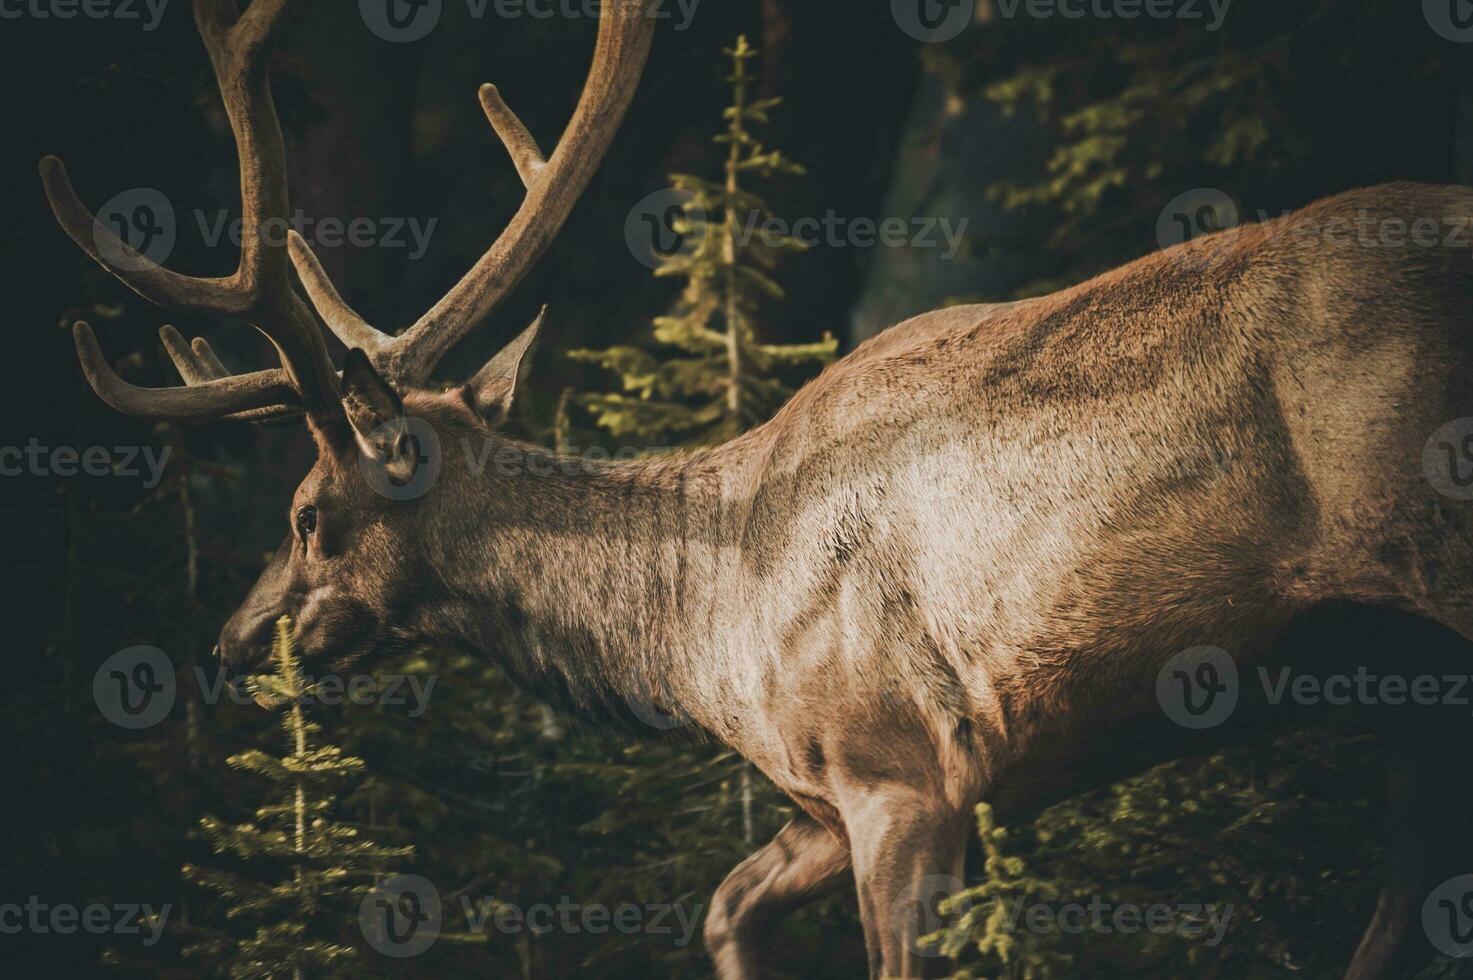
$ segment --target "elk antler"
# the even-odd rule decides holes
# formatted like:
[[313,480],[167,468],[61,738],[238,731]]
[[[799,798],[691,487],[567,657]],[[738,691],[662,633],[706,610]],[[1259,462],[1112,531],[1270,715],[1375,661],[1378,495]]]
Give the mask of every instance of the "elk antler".
[[73,332],[84,372],[99,397],[121,412],[152,418],[202,418],[223,416],[259,420],[282,418],[302,410],[324,420],[341,416],[338,378],[311,310],[292,287],[286,242],[270,237],[285,230],[288,199],[284,142],[270,91],[269,62],[272,45],[292,0],[253,0],[242,14],[234,0],[194,0],[195,21],[211,60],[238,150],[242,204],[242,246],[238,270],[224,278],[189,277],[160,267],[130,247],[81,203],[60,160],[49,155],[40,162],[41,176],[53,211],[66,233],[99,264],[145,299],[177,311],[241,319],[254,325],[274,343],[283,367],[240,375],[229,374],[202,338],[189,347],[171,326],[161,331],[165,347],[187,384],[183,388],[147,389],[127,384],[111,369],[87,324],[78,321]]
[[599,164],[630,103],[648,55],[655,23],[646,0],[607,0],[602,4],[597,42],[587,82],[565,133],[549,159],[544,159],[535,141],[492,84],[478,90],[482,108],[495,131],[506,146],[528,191],[522,204],[505,229],[476,264],[436,305],[397,338],[373,328],[341,298],[303,238],[290,234],[290,256],[309,297],[325,323],[346,345],[363,349],[386,379],[401,385],[423,385],[442,356],[487,317],[545,251]]

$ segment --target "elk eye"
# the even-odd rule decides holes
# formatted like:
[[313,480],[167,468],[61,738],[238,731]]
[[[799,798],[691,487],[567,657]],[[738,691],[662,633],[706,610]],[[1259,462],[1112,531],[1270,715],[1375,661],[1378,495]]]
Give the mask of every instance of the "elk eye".
[[296,528],[299,534],[304,540],[314,532],[317,525],[317,509],[313,506],[307,505],[302,507],[297,511],[295,519]]

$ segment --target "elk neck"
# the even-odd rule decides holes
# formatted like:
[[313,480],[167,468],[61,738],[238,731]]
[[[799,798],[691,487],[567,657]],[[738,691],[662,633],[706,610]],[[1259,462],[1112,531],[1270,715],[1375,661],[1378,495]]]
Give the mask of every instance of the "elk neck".
[[712,680],[721,676],[733,623],[743,622],[744,576],[740,545],[751,498],[750,469],[738,444],[677,455],[598,464],[517,443],[513,449],[493,462],[485,478],[485,521],[467,528],[468,560],[452,585],[463,608],[465,637],[473,647],[494,659],[525,689],[570,714],[644,735],[693,735],[719,727]]

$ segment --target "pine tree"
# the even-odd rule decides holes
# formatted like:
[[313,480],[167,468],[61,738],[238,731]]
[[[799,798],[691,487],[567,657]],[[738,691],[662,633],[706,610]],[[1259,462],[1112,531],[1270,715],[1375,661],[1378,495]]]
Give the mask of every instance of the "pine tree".
[[214,932],[185,949],[185,954],[211,960],[221,975],[237,978],[347,976],[358,951],[338,939],[385,862],[412,854],[413,847],[385,847],[363,838],[357,828],[333,819],[331,813],[340,787],[364,771],[364,763],[333,745],[313,744],[320,727],[307,720],[301,702],[314,690],[304,679],[295,650],[290,619],[283,616],[277,623],[274,653],[277,675],[258,679],[257,700],[268,706],[287,704],[282,721],[288,752],[280,757],[255,749],[230,757],[229,766],[264,777],[279,791],[274,801],[256,809],[254,821],[232,825],[211,816],[201,820],[201,827],[216,853],[233,855],[244,863],[265,865],[286,875],[269,884],[234,872],[185,865],[184,877],[225,898],[228,918],[255,921],[257,930],[249,939]]
[[781,102],[779,98],[750,98],[748,64],[759,53],[740,35],[734,46],[723,51],[731,60],[732,103],[724,112],[726,127],[713,141],[727,146],[722,180],[716,183],[690,174],[671,174],[672,188],[695,205],[687,207],[679,230],[695,245],[664,260],[655,275],[683,277],[685,285],[673,311],[654,320],[654,341],[676,350],[662,355],[631,346],[569,352],[571,357],[599,365],[621,376],[622,392],[580,395],[579,402],[615,437],[638,437],[656,445],[718,443],[768,418],[793,392],[782,376],[831,361],[838,345],[831,335],[808,345],[759,343],[757,327],[764,303],[782,299],[784,290],[769,276],[783,254],[803,251],[807,246],[794,237],[765,230],[773,215],[764,199],[742,185],[748,176],[802,175],[804,169],[777,150],[770,150],[753,134],[753,127],[768,123],[768,113]]

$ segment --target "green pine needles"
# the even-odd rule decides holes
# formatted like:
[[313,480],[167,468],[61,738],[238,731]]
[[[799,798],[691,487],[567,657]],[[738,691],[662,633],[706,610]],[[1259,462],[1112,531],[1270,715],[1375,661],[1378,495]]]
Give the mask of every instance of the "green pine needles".
[[657,354],[630,345],[569,352],[574,359],[594,363],[621,376],[622,392],[583,394],[577,399],[613,436],[638,438],[657,445],[717,443],[769,418],[794,391],[787,381],[833,359],[838,343],[831,335],[809,344],[766,344],[758,341],[763,304],[783,299],[784,292],[770,274],[784,254],[805,251],[805,243],[772,229],[777,225],[765,200],[744,185],[749,179],[804,174],[803,168],[778,151],[766,148],[752,130],[769,122],[769,112],[781,103],[779,98],[751,98],[748,65],[759,54],[742,35],[724,53],[730,58],[732,103],[724,112],[725,129],[713,139],[727,148],[722,180],[714,182],[688,174],[671,174],[672,188],[687,204],[676,230],[688,244],[661,262],[655,275],[683,277],[685,285],[673,311],[654,320],[654,340],[668,349]]
[[354,946],[357,906],[387,862],[412,855],[413,847],[385,847],[363,837],[358,828],[332,819],[332,811],[340,788],[364,772],[363,760],[345,755],[337,745],[314,744],[321,727],[307,720],[301,701],[313,691],[303,677],[295,649],[291,620],[283,616],[277,623],[274,653],[277,675],[258,679],[258,702],[287,705],[281,719],[287,754],[279,757],[255,749],[229,757],[228,765],[264,778],[273,788],[272,801],[256,809],[253,821],[231,825],[211,816],[199,822],[214,851],[261,871],[264,881],[231,871],[184,865],[183,876],[225,899],[227,919],[255,922],[254,936],[242,937],[222,931],[203,931],[203,938],[186,948],[185,954],[212,963],[218,975],[234,978],[331,977],[362,973],[352,965],[359,952]]

